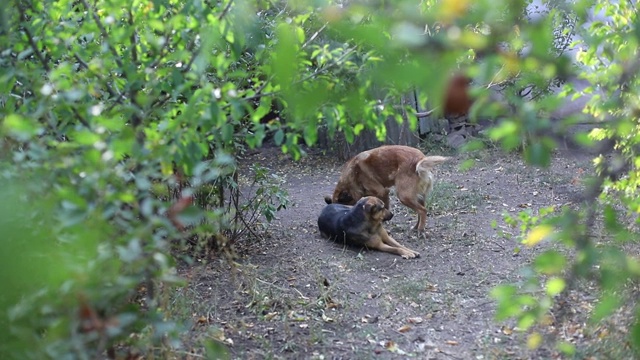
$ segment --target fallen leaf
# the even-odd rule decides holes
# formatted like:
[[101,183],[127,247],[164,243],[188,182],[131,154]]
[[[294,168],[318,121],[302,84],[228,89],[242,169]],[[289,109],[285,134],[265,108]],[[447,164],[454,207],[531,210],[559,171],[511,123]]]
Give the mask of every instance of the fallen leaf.
[[340,305],[338,303],[332,302],[330,302],[326,304],[327,308],[332,309],[338,308]]
[[503,334],[507,335],[511,335],[513,333],[513,329],[511,329],[505,326],[503,326],[501,330]]
[[532,350],[537,348],[541,345],[543,338],[542,340],[542,335],[536,332],[530,335],[527,340],[527,347]]
[[419,324],[423,322],[425,320],[421,317],[411,317],[407,319],[408,322],[412,324]]
[[606,338],[609,334],[609,331],[605,328],[606,329],[602,329],[598,335],[598,338],[602,340],[602,339]]
[[459,344],[458,343],[458,342],[453,340],[449,340],[445,341],[446,344],[454,346]]
[[307,319],[305,316],[297,314],[295,311],[290,311],[288,315],[289,319],[293,320],[294,321],[306,321]]
[[323,311],[322,316],[323,321],[328,322],[333,322],[334,320],[334,319],[329,317],[324,314],[324,313]]
[[554,318],[550,316],[547,314],[542,318],[540,323],[545,326],[552,326],[554,323]]
[[388,351],[396,353],[401,355],[405,354],[405,352],[398,348],[397,344],[395,342],[391,341],[386,341],[384,344],[384,346]]
[[374,324],[372,323],[377,323],[379,319],[378,316],[373,317],[369,315],[365,315],[365,316],[361,318],[361,322],[365,323],[369,323]]
[[533,246],[537,244],[550,235],[553,231],[553,227],[549,225],[539,225],[530,231],[527,237],[523,242],[524,244],[529,246]]
[[226,338],[224,331],[225,330],[219,329],[213,333],[212,336],[214,339],[219,341],[223,342],[227,339]]
[[278,315],[278,312],[271,312],[265,315],[265,320],[269,321],[273,319],[274,317]]
[[207,324],[208,322],[208,318],[205,316],[200,316],[197,320],[197,324],[203,325],[201,324]]
[[435,284],[427,284],[426,289],[427,291],[436,292],[437,290],[437,286],[439,285]]
[[397,331],[401,333],[404,333],[409,331],[413,328],[412,327],[408,325],[404,325],[400,327]]

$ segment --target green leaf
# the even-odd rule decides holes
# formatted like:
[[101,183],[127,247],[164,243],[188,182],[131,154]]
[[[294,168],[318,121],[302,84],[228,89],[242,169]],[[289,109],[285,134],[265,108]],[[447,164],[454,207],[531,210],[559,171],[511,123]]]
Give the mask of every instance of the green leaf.
[[296,26],[295,29],[296,34],[298,42],[301,44],[305,42],[305,35],[304,31],[302,27]]
[[469,141],[465,144],[463,146],[460,151],[467,152],[474,152],[485,148],[486,147],[483,141],[478,139],[474,139]]
[[226,360],[230,359],[230,355],[228,350],[223,344],[218,341],[210,339],[205,339],[204,344],[206,359],[211,360]]
[[[632,326],[631,331],[631,335],[632,343],[636,351],[640,351],[640,315],[636,315],[636,320],[634,325]],[[637,311],[636,314],[638,314]]]
[[496,140],[500,140],[505,138],[514,137],[518,136],[519,126],[513,121],[506,120],[502,122],[497,126],[492,128],[489,132],[491,139]]
[[297,64],[298,64],[296,56],[297,48],[292,27],[289,25],[283,23],[278,25],[277,30],[278,42],[272,60],[272,64],[276,81],[284,92],[286,97],[290,99],[295,98],[292,87],[297,73]]
[[222,127],[221,132],[223,142],[227,143],[232,141],[234,136],[234,127],[233,125],[229,123],[225,123]]
[[89,146],[93,146],[94,145],[101,140],[100,136],[97,134],[88,130],[82,130],[84,131],[79,131],[74,134],[71,136],[75,142],[81,145]]
[[513,300],[517,297],[515,286],[511,285],[499,285],[492,289],[490,294],[492,298],[497,299],[498,305],[496,312],[496,318],[499,320],[503,320],[521,313],[522,311],[520,304]]
[[476,162],[475,161],[474,159],[466,159],[460,164],[459,168],[461,171],[465,171],[469,170],[474,167]]
[[41,129],[38,123],[26,117],[21,116],[17,114],[10,114],[5,117],[2,124],[2,128],[3,132],[14,138],[19,141],[27,141],[41,132]]
[[572,343],[562,341],[557,344],[557,349],[564,354],[570,356],[574,355],[576,351],[575,345],[571,344]]
[[318,136],[318,130],[317,125],[313,122],[308,122],[307,126],[305,126],[304,130],[303,135],[305,142],[308,146],[312,146],[313,145],[317,142]]
[[537,256],[534,261],[534,267],[538,272],[549,275],[558,274],[565,270],[565,268],[567,261],[565,256],[555,250],[548,250]]
[[604,219],[604,223],[607,230],[614,232],[617,232],[623,229],[617,218],[617,213],[615,209],[610,205],[606,205],[603,210]]
[[550,296],[554,296],[560,294],[565,288],[566,284],[564,280],[565,279],[555,277],[554,278],[550,278],[547,282],[546,287],[547,294]]
[[279,129],[275,132],[274,137],[274,141],[277,146],[279,146],[283,143],[285,135],[283,130],[281,129]]
[[612,314],[615,310],[619,308],[621,301],[620,297],[612,292],[607,293],[603,293],[602,297],[598,303],[595,307],[591,315],[591,321],[597,323],[606,317]]
[[535,324],[537,318],[533,313],[529,312],[522,314],[518,320],[518,328],[525,330],[528,329]]
[[270,97],[264,96],[262,97],[261,97],[259,106],[254,110],[251,116],[252,121],[254,122],[258,122],[268,114],[271,110],[272,102],[272,98]]
[[548,167],[551,162],[551,151],[540,141],[529,143],[525,149],[525,158],[530,164],[542,167]]

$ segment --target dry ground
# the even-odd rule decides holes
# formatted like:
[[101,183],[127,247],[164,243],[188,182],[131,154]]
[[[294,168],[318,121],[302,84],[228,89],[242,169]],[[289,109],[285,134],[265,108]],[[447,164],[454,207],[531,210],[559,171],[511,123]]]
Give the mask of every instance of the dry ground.
[[[190,284],[179,291],[176,302],[189,309],[194,322],[193,339],[214,338],[227,344],[231,358],[246,359],[400,359],[412,357],[422,359],[483,359],[556,358],[561,357],[550,343],[535,350],[527,350],[526,335],[514,330],[511,322],[495,322],[495,304],[488,293],[497,284],[519,281],[521,268],[529,263],[538,250],[521,246],[517,240],[518,229],[511,229],[504,224],[503,213],[515,214],[526,209],[536,212],[540,207],[578,203],[581,191],[580,179],[591,172],[590,156],[580,153],[563,152],[555,154],[552,168],[543,170],[525,166],[517,154],[505,155],[497,151],[486,151],[472,156],[478,163],[468,171],[458,170],[461,161],[470,155],[458,155],[437,169],[437,184],[430,201],[426,239],[409,230],[417,218],[392,196],[392,211],[396,214],[386,227],[396,240],[421,253],[420,259],[406,260],[394,255],[343,246],[322,238],[317,231],[316,218],[324,205],[323,196],[331,193],[343,162],[313,150],[301,161],[293,162],[276,149],[266,148],[244,158],[243,164],[259,163],[284,178],[292,203],[268,228],[263,239],[254,241],[242,251],[234,268],[221,260],[184,270]],[[570,308],[573,318],[566,323],[549,326],[563,339],[577,344],[577,358],[616,358],[600,351],[607,346],[604,327],[588,327],[584,321],[595,299],[588,289],[571,296]]]

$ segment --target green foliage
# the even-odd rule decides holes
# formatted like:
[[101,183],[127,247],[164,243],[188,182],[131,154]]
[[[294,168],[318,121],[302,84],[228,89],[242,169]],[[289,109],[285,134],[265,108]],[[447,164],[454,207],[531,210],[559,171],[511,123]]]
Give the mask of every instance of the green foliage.
[[[45,193],[50,207],[26,207],[14,221],[25,228],[41,211],[49,222],[35,238],[67,254],[61,265],[43,262],[43,272],[66,279],[63,293],[53,279],[32,287],[17,287],[1,308],[16,307],[11,319],[3,322],[10,335],[1,345],[0,354],[22,358],[52,357],[99,357],[118,349],[123,357],[132,352],[152,357],[179,345],[181,326],[165,320],[160,293],[171,288],[175,246],[195,241],[218,250],[242,236],[256,238],[255,225],[270,221],[288,202],[281,180],[256,167],[253,180],[239,184],[235,156],[249,148],[260,147],[268,133],[282,150],[298,159],[302,154],[301,143],[315,144],[319,128],[324,127],[332,137],[340,130],[351,140],[365,129],[374,129],[381,139],[385,134],[383,120],[405,110],[394,106],[402,92],[371,76],[381,59],[379,51],[352,37],[329,36],[325,15],[310,5],[245,1],[224,1],[214,6],[206,1],[37,1],[27,2],[15,1],[2,10],[0,69],[1,149],[0,170],[7,185],[31,179],[28,188],[15,190],[30,198]],[[6,241],[27,244],[33,236],[15,229],[16,236]],[[73,263],[86,270],[79,278],[63,269]],[[81,243],[92,256],[72,255]],[[239,190],[246,185],[253,190],[247,197]],[[92,271],[79,260],[88,256]],[[56,331],[34,331],[47,328],[59,323]]]
[[[578,53],[577,59],[581,67],[575,71],[576,76],[590,83],[583,93],[592,95],[583,115],[567,118],[565,124],[581,119],[601,121],[601,126],[591,131],[589,140],[581,133],[574,140],[582,145],[599,140],[599,152],[610,155],[597,157],[594,162],[597,176],[586,183],[585,200],[580,209],[567,208],[562,211],[536,215],[522,212],[517,218],[509,216],[505,219],[508,224],[520,226],[523,242],[531,246],[553,246],[553,250],[541,251],[526,274],[525,285],[498,290],[493,294],[499,302],[499,318],[514,317],[527,324],[533,325],[530,319],[542,320],[549,307],[544,306],[576,285],[577,280],[583,277],[596,280],[601,287],[600,300],[592,314],[592,321],[597,322],[610,315],[626,302],[632,307],[635,301],[623,289],[629,281],[637,281],[640,274],[637,270],[638,259],[622,251],[625,243],[638,239],[638,234],[632,223],[638,208],[638,160],[637,145],[640,138],[637,133],[638,107],[637,93],[640,89],[640,80],[637,75],[640,68],[637,26],[639,22],[636,6],[631,3],[614,4],[603,1],[583,1],[571,5],[580,23],[586,21],[586,9],[591,9],[608,17],[607,21],[594,20],[589,26],[577,27],[582,38],[576,43],[584,50]],[[555,147],[553,140],[554,133],[544,121],[527,122],[527,113],[521,113],[521,118],[506,120],[491,132],[492,138],[501,142],[505,149],[512,149],[526,142],[524,156],[530,163],[541,166],[549,166],[551,150]],[[556,99],[561,99],[576,92],[569,83]],[[531,301],[531,291],[539,295],[534,306],[522,303]],[[545,111],[544,103],[528,107],[536,112]],[[635,347],[640,348],[638,337],[632,337]],[[550,275],[545,285],[537,280]],[[604,229],[604,233],[596,237],[596,229]],[[568,256],[570,248],[576,253]],[[633,322],[637,325],[640,321],[637,317]],[[569,354],[576,349],[566,349]]]

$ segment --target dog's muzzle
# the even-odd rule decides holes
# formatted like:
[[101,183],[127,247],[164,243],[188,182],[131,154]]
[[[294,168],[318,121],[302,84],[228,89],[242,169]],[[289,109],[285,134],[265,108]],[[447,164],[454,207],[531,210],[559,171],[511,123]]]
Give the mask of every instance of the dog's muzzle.
[[387,221],[392,219],[393,217],[393,213],[385,209],[384,212],[385,210],[385,216],[383,217],[383,221]]

